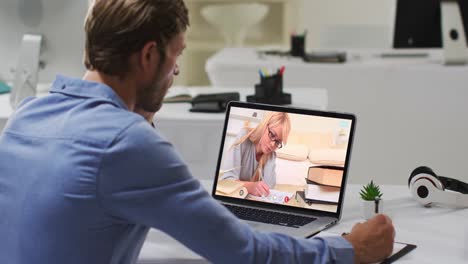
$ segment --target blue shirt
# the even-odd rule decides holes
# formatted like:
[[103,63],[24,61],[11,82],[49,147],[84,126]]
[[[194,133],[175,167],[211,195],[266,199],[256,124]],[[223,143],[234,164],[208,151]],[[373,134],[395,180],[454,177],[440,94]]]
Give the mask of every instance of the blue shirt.
[[0,263],[23,264],[37,263],[52,264],[135,263],[150,226],[162,230],[205,258],[215,263],[333,263],[352,263],[354,255],[351,245],[342,237],[306,239],[295,239],[284,235],[255,232],[246,224],[240,221],[209,195],[192,175],[173,146],[145,121],[141,116],[129,111],[124,103],[110,87],[102,84],[58,76],[54,82],[49,95],[41,98],[25,100],[8,122],[0,138]]

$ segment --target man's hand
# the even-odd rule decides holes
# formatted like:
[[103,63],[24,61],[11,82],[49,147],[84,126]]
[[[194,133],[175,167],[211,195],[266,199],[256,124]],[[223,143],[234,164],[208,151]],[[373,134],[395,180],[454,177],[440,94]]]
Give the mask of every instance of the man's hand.
[[386,258],[392,253],[395,234],[395,230],[393,226],[392,222],[388,216],[380,214],[372,218],[366,222],[356,224],[350,233],[344,236],[353,246],[355,253],[355,263],[370,263],[380,261]]
[[259,182],[248,182],[244,183],[244,188],[245,186],[248,191],[248,193],[257,196],[268,196],[270,192],[269,191],[269,187],[266,183],[262,181],[257,181]]

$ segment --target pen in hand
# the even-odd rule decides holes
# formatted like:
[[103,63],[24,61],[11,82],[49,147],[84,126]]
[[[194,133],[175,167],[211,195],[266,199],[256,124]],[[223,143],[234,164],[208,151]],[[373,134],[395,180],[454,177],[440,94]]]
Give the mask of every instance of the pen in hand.
[[230,169],[223,170],[220,170],[219,174],[220,176],[225,175],[223,174],[231,171],[232,171],[236,169],[241,168],[241,166],[237,166],[239,167],[235,167]]

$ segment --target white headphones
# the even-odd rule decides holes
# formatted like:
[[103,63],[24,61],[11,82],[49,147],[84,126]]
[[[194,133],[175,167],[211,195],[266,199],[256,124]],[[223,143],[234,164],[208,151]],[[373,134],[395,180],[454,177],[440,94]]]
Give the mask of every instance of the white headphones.
[[421,166],[413,170],[408,180],[408,185],[412,195],[417,201],[426,207],[429,207],[433,204],[439,204],[452,206],[461,208],[468,207],[468,184],[458,180],[441,176],[437,176],[429,167]]

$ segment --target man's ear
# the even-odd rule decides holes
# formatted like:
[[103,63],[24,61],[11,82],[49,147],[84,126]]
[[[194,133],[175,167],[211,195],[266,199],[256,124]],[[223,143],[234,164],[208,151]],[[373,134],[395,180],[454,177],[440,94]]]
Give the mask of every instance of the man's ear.
[[139,58],[140,64],[139,62],[141,69],[145,72],[150,71],[154,71],[153,67],[155,67],[153,65],[155,61],[159,60],[159,55],[157,51],[157,43],[154,41],[150,41],[145,44],[141,50],[141,52]]

